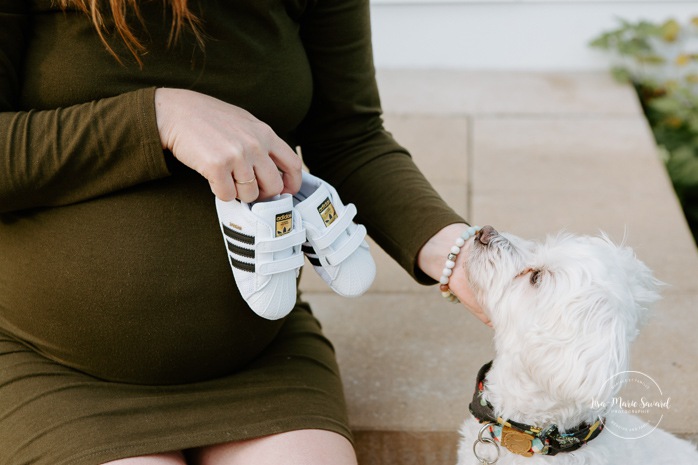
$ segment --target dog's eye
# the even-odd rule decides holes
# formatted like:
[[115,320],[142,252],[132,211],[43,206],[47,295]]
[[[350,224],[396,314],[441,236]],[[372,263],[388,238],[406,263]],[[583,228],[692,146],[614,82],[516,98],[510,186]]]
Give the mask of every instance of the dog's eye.
[[519,278],[529,274],[529,281],[531,286],[535,287],[539,287],[542,281],[544,273],[542,269],[531,268],[529,267],[521,271],[515,278]]
[[538,287],[540,284],[542,280],[543,275],[542,270],[536,269],[532,269],[530,272],[530,278],[529,276],[530,284],[534,287]]

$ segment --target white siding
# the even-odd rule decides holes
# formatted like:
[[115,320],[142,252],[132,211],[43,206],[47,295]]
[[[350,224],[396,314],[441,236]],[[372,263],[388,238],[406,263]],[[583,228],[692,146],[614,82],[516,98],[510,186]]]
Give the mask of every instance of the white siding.
[[616,18],[662,21],[671,17],[686,23],[692,16],[698,16],[698,0],[423,0],[371,0],[375,65],[384,68],[445,68],[468,69],[555,70],[578,70],[605,69],[608,65],[606,56],[588,47],[588,42],[599,33],[617,25]]

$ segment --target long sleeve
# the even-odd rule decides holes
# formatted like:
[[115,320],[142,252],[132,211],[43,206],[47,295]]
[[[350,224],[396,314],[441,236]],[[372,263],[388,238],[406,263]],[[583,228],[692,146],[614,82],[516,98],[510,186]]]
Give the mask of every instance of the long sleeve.
[[310,111],[300,127],[297,135],[305,162],[315,174],[335,185],[343,199],[356,204],[362,222],[373,239],[420,283],[433,283],[416,265],[418,252],[427,240],[446,225],[463,221],[440,197],[414,164],[407,150],[397,144],[389,133],[384,130],[372,56],[368,0],[318,0],[308,13],[301,26],[301,32],[313,74],[313,98]]
[[148,87],[113,97],[62,108],[38,111],[18,111],[18,97],[21,91],[22,59],[30,29],[28,2],[0,0],[0,172],[0,213],[36,207],[63,205],[85,200],[168,175],[156,124],[154,102],[154,87]]

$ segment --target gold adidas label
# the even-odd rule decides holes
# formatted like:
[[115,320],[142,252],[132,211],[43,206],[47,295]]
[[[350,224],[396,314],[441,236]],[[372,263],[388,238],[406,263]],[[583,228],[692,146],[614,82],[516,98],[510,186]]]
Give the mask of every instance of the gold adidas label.
[[275,218],[275,237],[279,237],[287,234],[291,232],[293,224],[293,219],[291,211],[285,213],[277,214]]
[[335,220],[337,216],[336,212],[333,206],[328,196],[328,198],[323,201],[317,208],[318,211],[326,227],[332,224]]
[[230,228],[236,229],[242,231],[242,227],[234,223],[230,222],[228,224]]

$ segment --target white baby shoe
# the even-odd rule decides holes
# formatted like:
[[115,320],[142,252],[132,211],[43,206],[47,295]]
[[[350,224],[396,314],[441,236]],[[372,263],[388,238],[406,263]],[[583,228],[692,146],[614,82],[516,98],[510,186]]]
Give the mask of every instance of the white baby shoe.
[[359,296],[367,290],[374,280],[376,271],[375,264],[365,240],[366,230],[363,225],[358,225],[352,221],[358,211],[353,204],[344,205],[333,187],[324,181],[303,171],[301,189],[294,197],[295,208],[300,212],[308,241],[303,246],[303,251],[318,274],[337,294],[347,297]]
[[243,298],[254,312],[263,318],[274,320],[284,317],[293,309],[296,301],[297,279],[300,268],[304,262],[301,246],[306,240],[305,229],[300,215],[293,205],[294,201],[290,194],[283,194],[266,201],[249,204],[236,200],[224,202],[216,198],[216,207],[221,228],[229,254],[229,260],[237,286]]

